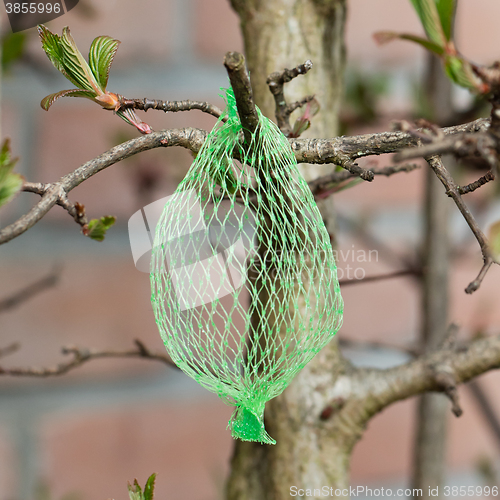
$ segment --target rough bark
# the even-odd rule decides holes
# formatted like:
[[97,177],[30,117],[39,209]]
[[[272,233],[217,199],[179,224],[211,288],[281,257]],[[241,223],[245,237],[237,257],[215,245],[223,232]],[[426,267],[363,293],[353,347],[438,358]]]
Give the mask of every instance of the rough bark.
[[[277,442],[275,446],[236,441],[227,493],[229,500],[276,500],[290,497],[290,487],[320,488],[324,485],[342,487],[349,485],[349,456],[353,443],[361,434],[361,428],[347,429],[348,439],[345,434],[333,430],[337,425],[336,421],[322,421],[319,417],[322,408],[326,406],[336,379],[346,368],[336,342],[331,342],[295,379],[282,395],[267,404],[265,416],[266,429]],[[266,83],[267,76],[272,72],[293,67],[311,58],[314,68],[305,76],[300,76],[285,86],[285,93],[288,102],[298,101],[307,95],[316,94],[322,110],[314,119],[307,135],[319,138],[336,136],[338,112],[342,87],[344,56],[343,32],[345,16],[345,0],[232,0],[232,5],[240,16],[247,60],[256,103],[265,115],[274,118],[275,103]],[[331,171],[331,166],[310,165],[301,170],[308,180]],[[332,209],[325,204],[319,207],[325,217]],[[329,221],[328,228],[333,229],[333,224]]]

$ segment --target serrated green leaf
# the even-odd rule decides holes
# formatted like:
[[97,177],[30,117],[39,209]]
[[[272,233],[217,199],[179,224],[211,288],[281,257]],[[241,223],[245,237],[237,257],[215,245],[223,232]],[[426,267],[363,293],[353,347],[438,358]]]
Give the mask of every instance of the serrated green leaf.
[[[107,230],[116,223],[116,218],[113,216],[105,216],[98,219],[94,219],[89,222],[84,230],[84,234],[94,240],[99,241],[103,241],[105,237]],[[141,488],[137,484],[137,487]]]
[[488,232],[488,237],[491,250],[496,258],[500,258],[500,220],[491,225]]
[[42,47],[52,64],[69,80],[75,85],[77,86],[76,81],[69,75],[68,75],[64,66],[64,58],[59,35],[53,33],[43,25],[38,25],[37,29],[42,43]]
[[67,79],[80,89],[93,92],[97,95],[103,93],[89,66],[78,49],[68,27],[63,28],[63,34],[60,36],[51,32],[44,25],[39,25],[38,30],[42,43],[42,47],[53,64]]
[[47,96],[43,99],[40,104],[43,109],[48,110],[53,103],[57,100],[62,97],[82,97],[94,100],[95,96],[94,92],[80,90],[78,89],[71,89],[69,90],[65,90],[54,93]]
[[445,36],[448,41],[452,40],[454,20],[457,0],[435,0],[436,6],[440,19],[442,28],[444,32]]
[[89,50],[89,65],[96,79],[103,90],[105,90],[107,85],[110,68],[118,48],[120,41],[107,36],[101,36],[94,39]]
[[441,21],[435,0],[411,0],[415,10],[419,17],[425,31],[429,39],[437,45],[444,46],[447,40],[442,26]]
[[153,473],[148,479],[144,488],[144,500],[153,500],[154,498],[154,491],[155,485],[156,473]]
[[6,204],[21,190],[23,183],[23,177],[19,174],[11,173],[17,161],[17,158],[12,158],[10,148],[10,141],[6,139],[0,151],[0,207]]
[[437,55],[441,56],[445,53],[444,47],[424,38],[415,35],[403,33],[398,33],[390,31],[382,31],[376,33],[373,35],[378,44],[382,44],[387,43],[393,40],[397,39],[411,41],[417,43]]
[[77,47],[68,27],[63,28],[62,36],[60,39],[64,57],[63,61],[67,72],[72,75],[75,80],[79,83],[78,87],[85,90],[95,91],[97,94],[105,92],[100,87],[88,64]]

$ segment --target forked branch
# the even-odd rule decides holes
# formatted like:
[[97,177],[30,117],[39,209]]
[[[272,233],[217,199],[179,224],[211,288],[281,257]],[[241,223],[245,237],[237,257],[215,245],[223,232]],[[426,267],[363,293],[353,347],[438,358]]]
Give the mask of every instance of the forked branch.
[[[38,377],[43,378],[62,375],[77,368],[90,361],[98,359],[121,358],[134,358],[158,361],[171,367],[178,368],[168,355],[161,353],[156,353],[151,351],[140,341],[135,339],[135,348],[128,350],[93,350],[74,347],[66,347],[62,348],[62,353],[71,357],[68,361],[60,363],[51,367],[40,368],[32,367],[19,368],[21,367],[10,368],[0,367],[0,375],[11,376]],[[17,350],[18,346],[9,346],[3,350],[4,355],[9,354]]]

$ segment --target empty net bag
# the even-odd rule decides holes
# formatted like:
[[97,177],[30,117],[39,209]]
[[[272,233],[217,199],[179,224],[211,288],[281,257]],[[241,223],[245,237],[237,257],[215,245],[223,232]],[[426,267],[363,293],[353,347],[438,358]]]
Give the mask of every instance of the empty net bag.
[[156,228],[151,261],[152,304],[160,334],[170,357],[181,370],[235,408],[229,423],[233,438],[272,444],[276,443],[265,430],[263,416],[266,402],[282,393],[294,377],[333,337],[342,324],[343,305],[330,238],[309,188],[298,169],[295,157],[288,141],[273,122],[259,113],[259,125],[245,144],[232,89],[227,89],[225,114],[211,131],[184,179],[173,195],[168,198]]

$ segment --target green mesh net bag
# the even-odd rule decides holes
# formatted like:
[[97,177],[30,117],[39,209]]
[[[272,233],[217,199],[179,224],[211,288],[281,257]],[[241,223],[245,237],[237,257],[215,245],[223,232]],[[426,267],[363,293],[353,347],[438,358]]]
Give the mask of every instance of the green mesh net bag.
[[233,438],[275,444],[264,428],[263,413],[266,402],[282,393],[293,378],[333,337],[342,323],[343,306],[330,239],[312,195],[298,168],[288,141],[275,125],[258,111],[259,123],[248,148],[241,147],[242,131],[233,94],[230,88],[226,93],[228,121],[219,120],[201,149],[185,178],[167,201],[156,229],[151,262],[152,302],[157,324],[168,353],[179,368],[227,403],[236,407],[229,423]]

